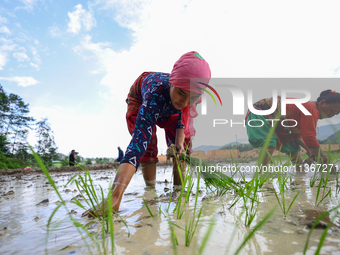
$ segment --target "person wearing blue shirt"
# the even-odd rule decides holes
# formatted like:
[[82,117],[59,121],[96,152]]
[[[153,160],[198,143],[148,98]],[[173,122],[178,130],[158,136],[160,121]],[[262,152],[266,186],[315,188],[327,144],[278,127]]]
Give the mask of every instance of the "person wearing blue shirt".
[[118,159],[117,157],[116,162],[121,162],[122,158],[123,160],[124,154],[123,150],[119,147],[117,147],[118,151]]

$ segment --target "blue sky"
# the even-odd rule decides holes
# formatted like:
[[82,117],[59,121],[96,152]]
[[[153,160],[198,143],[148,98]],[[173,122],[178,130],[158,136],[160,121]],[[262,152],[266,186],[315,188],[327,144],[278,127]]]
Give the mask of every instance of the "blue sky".
[[[6,92],[19,94],[30,105],[31,115],[37,119],[48,117],[59,151],[66,154],[72,149],[76,149],[83,157],[117,157],[117,145],[126,148],[130,139],[125,123],[126,99],[129,88],[138,75],[144,71],[170,72],[175,61],[185,52],[197,50],[209,63],[214,77],[339,77],[340,57],[340,38],[337,31],[340,18],[338,14],[340,5],[339,1],[329,1],[321,3],[317,1],[286,1],[281,3],[270,1],[193,1],[134,0],[130,1],[108,0],[76,1],[27,0],[2,0],[0,7],[0,81]],[[165,151],[164,132],[156,131],[160,133],[159,142],[160,151]],[[310,90],[314,100],[323,88],[313,86]],[[221,141],[222,145],[234,140],[235,134],[226,135],[225,140]],[[238,134],[239,140],[246,139],[245,132]],[[34,136],[30,135],[29,142],[34,144]],[[267,89],[263,88],[264,98]]]

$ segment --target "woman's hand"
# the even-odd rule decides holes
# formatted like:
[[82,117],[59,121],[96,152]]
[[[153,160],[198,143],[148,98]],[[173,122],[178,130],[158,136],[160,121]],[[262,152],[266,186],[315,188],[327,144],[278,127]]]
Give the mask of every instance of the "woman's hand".
[[[112,188],[112,197],[111,204],[113,213],[114,212],[118,212],[119,208],[124,192],[132,177],[136,170],[136,167],[128,163],[122,163],[118,169],[117,172]],[[83,213],[82,216],[95,217],[102,216],[107,212],[108,206],[108,202],[106,199],[103,204],[103,202],[94,208],[88,210]]]
[[182,143],[180,144],[175,144],[177,151],[177,156],[179,156],[183,153],[185,153],[185,151],[184,144]]
[[[328,158],[326,154],[324,152],[321,147],[317,149],[310,149],[311,153],[316,157],[314,158],[317,158],[319,154],[320,153],[320,162],[317,162],[323,164],[327,164]],[[319,151],[320,149],[320,152]]]
[[[106,199],[105,201],[101,203],[97,206],[94,208],[88,210],[83,213],[82,216],[83,217],[87,216],[88,217],[100,217],[106,214],[108,207],[108,202]],[[113,201],[111,203],[113,212],[116,212],[115,208],[116,209],[117,209],[115,205],[114,207],[113,204],[118,204]]]

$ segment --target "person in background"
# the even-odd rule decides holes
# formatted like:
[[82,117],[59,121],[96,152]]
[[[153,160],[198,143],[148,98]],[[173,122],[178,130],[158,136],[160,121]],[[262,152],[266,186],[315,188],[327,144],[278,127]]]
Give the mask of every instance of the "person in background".
[[[281,98],[277,97],[277,107],[273,114],[263,116],[254,114],[248,110],[245,120],[247,124],[250,120],[262,121],[264,125],[260,127],[253,127],[247,125],[247,131],[249,143],[256,148],[261,148],[264,144],[271,127],[269,120],[279,119],[280,120],[286,119],[286,125],[292,127],[289,129],[285,128],[279,120],[275,130],[270,140],[267,152],[262,163],[264,165],[268,164],[275,149],[279,150],[291,156],[293,164],[300,165],[303,163],[300,153],[301,146],[306,149],[308,155],[317,158],[320,152],[321,164],[327,164],[328,160],[327,156],[320,146],[316,136],[317,121],[320,119],[331,118],[340,113],[340,94],[335,91],[329,90],[322,91],[316,101],[309,101],[302,104],[312,115],[304,115],[301,111],[295,104],[287,104],[286,108],[287,112],[285,116],[281,115]],[[267,110],[271,108],[273,103],[273,98],[266,98],[255,103],[253,107],[258,110]]]
[[122,149],[118,146],[117,148],[118,150],[118,159],[117,157],[116,162],[121,162],[122,158],[123,160],[124,154],[124,153]]
[[76,150],[72,150],[70,155],[69,156],[69,166],[73,166],[77,163],[75,159],[75,158],[77,154],[78,153],[74,151]]

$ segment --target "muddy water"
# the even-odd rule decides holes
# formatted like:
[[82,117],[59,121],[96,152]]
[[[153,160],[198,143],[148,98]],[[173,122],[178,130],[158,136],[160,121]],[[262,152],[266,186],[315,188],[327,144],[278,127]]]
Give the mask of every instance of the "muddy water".
[[[0,248],[0,254],[44,254],[46,247],[49,254],[89,254],[88,250],[76,229],[70,221],[67,213],[63,208],[57,211],[53,219],[54,228],[50,233],[46,244],[46,225],[49,217],[58,204],[59,199],[45,177],[40,174],[22,176],[22,181],[10,176],[1,177],[6,182],[0,182]],[[154,199],[166,193],[163,189],[172,187],[172,183],[164,183],[165,179],[171,182],[171,168],[157,168],[157,184],[154,192],[145,189],[141,171],[136,173],[126,191],[120,209],[120,214],[128,224],[130,235],[122,222],[116,222],[115,227],[115,244],[116,254],[173,254],[168,223],[164,215],[156,216],[159,205],[165,213],[168,206],[168,198]],[[306,225],[325,211],[339,204],[340,198],[335,196],[335,180],[331,181],[332,189],[332,198],[324,201],[319,207],[315,207],[315,199],[318,187],[309,188],[309,180],[311,173],[296,173],[292,180],[297,184],[294,189],[286,193],[288,203],[300,191],[299,196],[285,219],[279,207],[261,230],[259,230],[243,249],[241,254],[302,254],[307,237],[308,231]],[[205,248],[205,254],[233,254],[249,232],[249,228],[244,227],[242,222],[236,227],[240,215],[242,211],[241,203],[230,210],[228,209],[233,199],[233,194],[228,194],[221,198],[202,199],[207,196],[206,186],[201,182],[202,193],[199,197],[199,207],[203,205],[202,218],[189,248],[185,246],[185,234],[183,230],[175,228],[178,241],[178,254],[196,254],[208,227],[211,216],[215,214],[215,225],[211,236]],[[252,227],[269,212],[271,208],[278,204],[273,190],[277,185],[274,181],[259,193],[260,204],[258,212]],[[320,254],[340,254],[340,220],[336,218],[335,223],[330,229]],[[73,174],[52,174],[52,176],[63,198],[68,201],[79,194],[74,185],[64,186]],[[100,184],[104,189],[108,189],[110,180],[116,174],[111,170],[90,173],[96,184]],[[69,202],[69,211],[74,210],[73,217],[83,224],[90,223],[89,231],[95,232],[100,230],[100,226],[86,218],[81,218],[82,210]],[[307,254],[314,254],[323,230],[317,229],[312,233]],[[185,227],[185,213],[182,220],[177,220],[174,212],[169,215],[178,226]],[[155,217],[150,216],[143,202],[144,197]],[[94,254],[99,254],[98,249],[88,240]],[[189,208],[193,209],[194,197],[191,197]],[[176,203],[172,202],[170,206],[170,213],[174,209]],[[49,199],[48,203],[38,204],[45,199]],[[329,223],[331,215],[323,220]],[[7,193],[12,190],[14,194]]]

